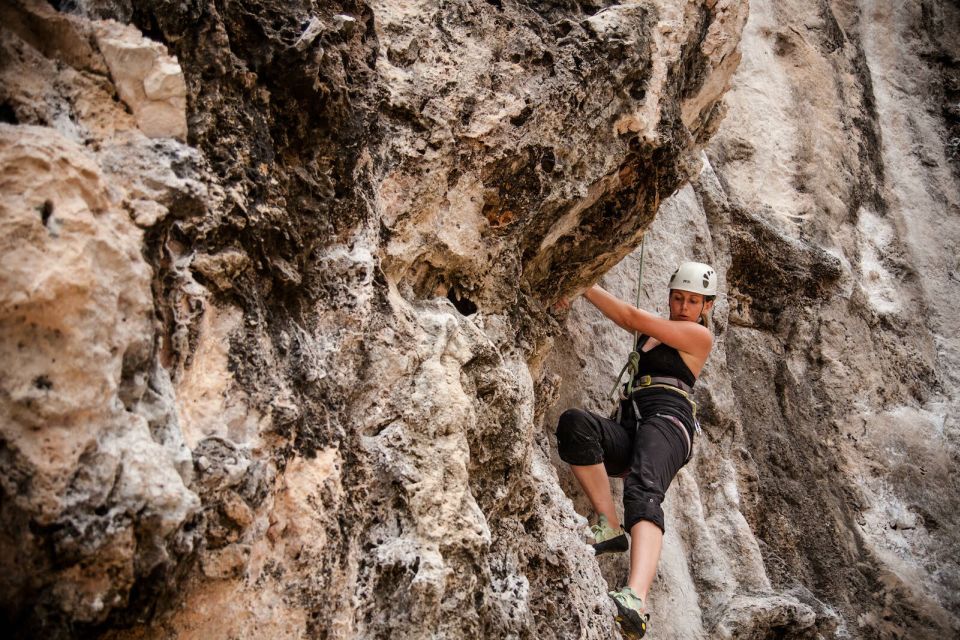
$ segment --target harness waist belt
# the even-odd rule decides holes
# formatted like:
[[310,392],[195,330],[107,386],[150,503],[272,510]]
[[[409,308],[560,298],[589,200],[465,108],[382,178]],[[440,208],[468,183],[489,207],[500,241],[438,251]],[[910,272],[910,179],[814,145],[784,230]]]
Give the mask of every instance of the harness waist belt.
[[681,390],[687,394],[693,394],[693,388],[682,380],[674,377],[656,376],[644,375],[636,378],[636,385],[641,388],[658,385],[666,385],[674,387]]

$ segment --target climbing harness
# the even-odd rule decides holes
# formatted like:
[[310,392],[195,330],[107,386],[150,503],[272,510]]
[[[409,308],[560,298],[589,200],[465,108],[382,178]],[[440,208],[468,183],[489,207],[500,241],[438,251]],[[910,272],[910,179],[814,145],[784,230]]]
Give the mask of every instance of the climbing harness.
[[[644,375],[638,380],[639,386],[644,389],[651,388],[663,388],[679,394],[685,398],[691,406],[694,419],[696,423],[697,405],[692,396],[693,389],[681,380],[671,377],[661,377]],[[699,424],[697,421],[697,430],[699,433]],[[632,392],[630,396],[632,403],[633,401]]]
[[689,395],[693,393],[693,388],[684,381],[679,378],[667,376],[657,376],[643,375],[638,380],[639,386],[643,387],[669,385],[678,389]]
[[673,415],[656,413],[656,416],[667,420],[680,429],[680,430],[683,435],[687,445],[686,451],[685,462],[689,461],[692,455],[692,444],[689,433],[687,431],[681,420]]

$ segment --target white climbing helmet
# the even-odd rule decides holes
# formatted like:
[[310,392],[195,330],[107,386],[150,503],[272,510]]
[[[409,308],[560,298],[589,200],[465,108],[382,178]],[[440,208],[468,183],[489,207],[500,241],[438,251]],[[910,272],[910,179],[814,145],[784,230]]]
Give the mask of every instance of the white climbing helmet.
[[698,262],[686,262],[681,264],[673,274],[669,283],[669,289],[677,289],[709,296],[716,296],[718,276],[710,265]]

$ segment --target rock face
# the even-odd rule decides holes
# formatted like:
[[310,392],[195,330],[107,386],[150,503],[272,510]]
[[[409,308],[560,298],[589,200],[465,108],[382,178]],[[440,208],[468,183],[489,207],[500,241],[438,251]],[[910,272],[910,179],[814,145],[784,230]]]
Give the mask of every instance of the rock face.
[[[951,301],[960,291],[956,274],[958,172],[948,133],[956,126],[957,8],[931,3],[908,7],[867,3],[776,3],[754,0],[742,42],[743,59],[727,96],[728,114],[706,150],[704,171],[662,206],[646,240],[644,305],[665,308],[664,286],[677,260],[698,259],[713,262],[726,277],[716,315],[718,340],[699,389],[704,431],[696,454],[668,496],[668,536],[653,606],[656,637],[819,638],[954,637],[958,630],[957,495],[958,396],[955,383],[958,342]],[[582,372],[562,384],[560,407],[585,401],[598,407],[628,349],[622,332],[608,334],[607,323],[584,306],[568,320],[570,335],[551,355],[550,369]],[[607,275],[605,283],[627,300],[635,295],[638,253]],[[611,583],[623,578],[624,563],[604,560],[604,570]]]
[[645,303],[663,303],[662,283],[679,259],[710,259],[726,276],[716,319],[718,343],[699,390],[705,434],[668,497],[668,537],[653,606],[656,638],[945,637],[957,630],[956,496],[958,347],[950,300],[957,291],[957,157],[948,137],[957,127],[956,9],[933,2],[912,9],[851,3],[753,4],[721,0],[616,2],[292,2],[203,3],[83,1],[60,6],[23,0],[0,6],[0,324],[0,464],[3,621],[21,637],[613,637],[615,633],[605,590],[625,578],[624,559],[596,561],[582,538],[588,512],[553,449],[556,414],[573,404],[600,408],[629,340],[577,303],[569,315],[551,306],[607,273],[608,286],[631,299],[638,241],[646,233]]
[[80,623],[101,623],[112,608],[125,604],[137,579],[153,573],[158,579],[175,567],[171,555],[190,554],[198,539],[190,529],[199,514],[200,500],[185,486],[192,478],[191,452],[185,446],[172,409],[172,389],[166,371],[155,366],[153,309],[149,268],[141,254],[142,235],[125,212],[111,201],[105,177],[81,148],[48,127],[0,125],[1,182],[4,196],[0,209],[3,242],[0,295],[2,314],[3,400],[3,591],[5,606],[15,611],[33,607],[52,624],[59,613]]

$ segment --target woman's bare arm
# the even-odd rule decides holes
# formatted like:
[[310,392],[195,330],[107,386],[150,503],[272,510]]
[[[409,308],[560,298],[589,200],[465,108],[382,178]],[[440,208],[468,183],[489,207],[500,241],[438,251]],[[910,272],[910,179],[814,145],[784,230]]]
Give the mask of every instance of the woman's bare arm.
[[694,322],[669,320],[637,308],[619,299],[595,284],[583,294],[585,298],[615,324],[628,331],[636,331],[648,335],[673,348],[699,358],[706,358],[712,348],[713,336],[707,328]]

